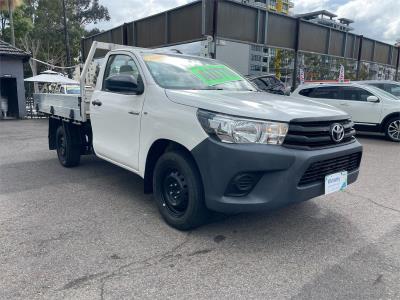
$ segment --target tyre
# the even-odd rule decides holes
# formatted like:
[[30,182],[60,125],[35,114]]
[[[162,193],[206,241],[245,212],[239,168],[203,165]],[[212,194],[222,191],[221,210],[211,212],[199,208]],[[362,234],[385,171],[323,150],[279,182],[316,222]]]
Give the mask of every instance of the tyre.
[[400,117],[396,117],[391,119],[386,123],[385,130],[385,134],[388,139],[394,142],[400,142]]
[[208,217],[208,211],[205,205],[204,196],[204,191],[200,175],[196,165],[190,155],[182,151],[171,151],[163,154],[159,159],[156,164],[153,177],[153,189],[155,198],[159,211],[166,222],[171,226],[180,230],[188,230],[202,225]]
[[70,137],[67,135],[63,126],[59,126],[56,133],[56,146],[58,158],[60,163],[65,167],[73,167],[79,165],[80,161],[80,146],[74,145]]

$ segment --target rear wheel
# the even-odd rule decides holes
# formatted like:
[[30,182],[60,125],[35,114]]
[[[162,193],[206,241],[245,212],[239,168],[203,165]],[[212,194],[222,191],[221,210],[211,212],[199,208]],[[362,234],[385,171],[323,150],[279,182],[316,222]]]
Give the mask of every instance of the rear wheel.
[[180,230],[187,230],[201,225],[206,219],[208,215],[208,211],[205,205],[204,198],[204,191],[200,175],[192,158],[188,154],[183,151],[175,151],[171,152],[167,152],[160,157],[155,167],[153,181],[153,189],[158,208],[165,221],[171,226]]
[[396,142],[400,142],[400,117],[396,117],[389,120],[386,125],[385,130],[386,137],[390,140]]
[[80,161],[80,146],[74,145],[70,137],[67,135],[63,126],[59,126],[56,133],[56,146],[58,158],[61,164],[65,167],[73,167],[79,165]]

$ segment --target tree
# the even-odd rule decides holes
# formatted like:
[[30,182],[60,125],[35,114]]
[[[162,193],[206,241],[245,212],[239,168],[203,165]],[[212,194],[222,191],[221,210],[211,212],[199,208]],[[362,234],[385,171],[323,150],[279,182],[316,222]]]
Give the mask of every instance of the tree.
[[94,35],[98,34],[102,32],[101,30],[97,28],[94,28],[90,30],[85,32],[85,37],[93,36]]
[[369,71],[368,64],[363,62],[361,62],[360,70],[359,75],[359,80],[367,80],[369,77]]
[[[33,58],[34,58],[38,57],[40,46],[40,40],[30,39],[29,35],[25,35],[21,40],[21,44],[22,44],[24,49],[30,49],[31,54]],[[38,74],[37,61],[33,59],[30,59],[29,62],[33,76],[37,75]],[[38,94],[38,85],[35,81],[34,86],[34,92]]]
[[[30,17],[26,15],[26,6],[22,6],[15,9],[13,13],[14,29],[14,33],[17,46],[19,41],[27,32],[29,32],[33,29],[33,25],[32,21]],[[7,41],[11,41],[11,29],[8,25],[9,21],[9,16],[8,12],[4,11],[0,11],[0,39]]]
[[[13,16],[13,12],[19,3],[21,1],[17,0],[0,0],[0,10],[5,11],[7,11],[8,15],[8,19],[9,23],[10,31],[11,42],[14,47],[15,45],[15,40],[14,27]],[[4,26],[5,28],[5,24],[4,22]]]
[[[24,0],[19,7],[15,9],[14,16],[15,34],[17,45],[26,51],[31,53],[33,58],[48,62],[55,65],[66,66],[66,62],[65,43],[63,33],[63,13],[61,0]],[[109,20],[110,18],[107,8],[99,4],[99,0],[65,0],[66,4],[66,13],[68,24],[69,38],[71,53],[76,63],[79,55],[81,37],[85,35],[85,25],[92,23],[96,23],[102,20]],[[9,17],[7,12],[2,11],[0,14],[0,38],[10,42],[9,25]],[[32,61],[31,66],[33,76],[45,68],[43,65],[35,65]]]

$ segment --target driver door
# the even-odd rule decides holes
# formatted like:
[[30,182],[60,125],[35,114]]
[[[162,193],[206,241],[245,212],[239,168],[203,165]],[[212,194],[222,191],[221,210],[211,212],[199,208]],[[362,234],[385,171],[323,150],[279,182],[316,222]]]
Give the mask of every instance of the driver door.
[[129,54],[122,53],[110,55],[105,68],[101,90],[97,90],[93,94],[90,108],[93,133],[93,145],[95,152],[98,156],[137,171],[138,167],[139,144],[140,126],[142,110],[145,97],[145,93],[138,95],[128,91],[124,92],[123,90],[116,92],[105,89],[105,81],[112,76],[125,75],[131,75],[137,80],[140,73],[136,59]]

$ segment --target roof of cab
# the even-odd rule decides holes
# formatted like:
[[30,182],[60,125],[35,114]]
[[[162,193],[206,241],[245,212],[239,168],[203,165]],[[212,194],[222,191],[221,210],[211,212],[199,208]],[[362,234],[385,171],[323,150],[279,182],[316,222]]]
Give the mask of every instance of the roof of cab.
[[136,47],[128,46],[124,47],[123,47],[111,50],[110,53],[120,51],[127,51],[138,54],[149,54],[170,55],[178,55],[184,57],[202,59],[210,59],[210,58],[198,56],[199,55],[192,55],[183,53],[177,49],[167,49],[157,48],[153,49]]

